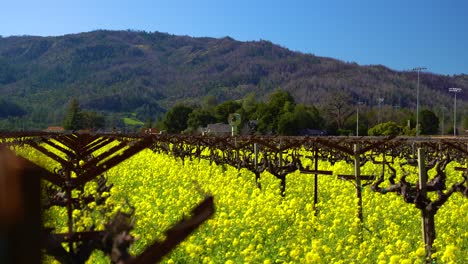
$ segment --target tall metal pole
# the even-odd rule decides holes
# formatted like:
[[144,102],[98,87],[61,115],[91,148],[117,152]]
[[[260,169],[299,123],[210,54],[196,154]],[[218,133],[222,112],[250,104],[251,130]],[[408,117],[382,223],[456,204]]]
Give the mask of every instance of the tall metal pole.
[[456,108],[457,110],[456,104],[456,100],[457,94],[455,91],[454,96],[454,136],[456,136]]
[[456,99],[457,93],[461,92],[463,90],[460,88],[449,88],[449,92],[453,92],[454,94],[454,120],[453,135],[456,136]]
[[363,104],[361,103],[363,102],[358,102],[357,105],[357,110],[356,114],[357,112],[356,123],[356,136],[359,136],[359,105]]
[[359,136],[359,105],[358,103],[357,109],[357,113],[356,126],[356,136]]
[[417,68],[413,68],[412,71],[417,71],[418,80],[417,83],[417,98],[416,115],[416,137],[420,136],[419,135],[419,78],[420,80],[419,75],[421,70],[425,70],[428,68],[422,67],[415,67]]

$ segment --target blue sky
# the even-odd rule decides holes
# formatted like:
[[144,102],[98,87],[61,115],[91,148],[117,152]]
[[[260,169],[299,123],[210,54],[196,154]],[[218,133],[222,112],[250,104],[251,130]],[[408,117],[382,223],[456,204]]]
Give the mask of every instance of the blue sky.
[[3,0],[0,6],[0,36],[25,35],[54,36],[100,29],[119,30],[129,29],[164,32],[179,35],[218,37],[228,36],[241,41],[264,39],[296,51],[334,58],[363,65],[372,64],[381,64],[396,70],[407,70],[420,66],[427,67],[428,71],[441,74],[468,74],[468,1],[464,0],[325,0],[321,1],[291,0],[287,1],[265,0],[233,0],[229,1],[201,0],[193,1],[171,0],[125,0]]

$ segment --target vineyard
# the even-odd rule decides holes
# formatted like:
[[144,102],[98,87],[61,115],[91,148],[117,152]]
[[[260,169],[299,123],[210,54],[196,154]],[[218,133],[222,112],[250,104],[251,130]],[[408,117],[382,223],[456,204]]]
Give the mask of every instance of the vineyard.
[[[376,263],[468,263],[468,182],[468,138],[335,137],[216,137],[161,135],[142,136],[134,135],[51,134],[30,132],[0,134],[0,141],[5,155],[13,150],[25,166],[29,186],[41,178],[39,197],[43,223],[38,227],[37,244],[45,262],[78,263],[153,263],[159,261],[166,263]],[[0,213],[14,220],[4,222],[8,226],[19,225],[14,213],[1,203]],[[4,185],[0,191],[13,189]]]

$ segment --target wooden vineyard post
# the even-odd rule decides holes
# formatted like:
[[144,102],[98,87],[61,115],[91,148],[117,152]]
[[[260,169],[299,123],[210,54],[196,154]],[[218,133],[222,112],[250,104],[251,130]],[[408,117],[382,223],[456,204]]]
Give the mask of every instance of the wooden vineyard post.
[[258,170],[258,144],[256,143],[255,142],[253,146],[254,150],[254,168],[256,179],[255,177],[256,184],[258,188],[261,188],[261,186],[259,182],[260,178],[260,174]]
[[314,169],[316,173],[314,175],[314,206],[315,214],[317,214],[316,207],[317,202],[318,204],[318,173],[317,175],[318,167],[318,152],[316,148],[314,155]]
[[[420,193],[423,199],[425,198],[427,194],[426,189],[426,185],[427,181],[426,177],[424,161],[425,157],[424,149],[418,148],[418,165],[419,181],[419,185]],[[422,210],[422,231],[423,241],[426,246],[428,242],[426,234],[427,233],[425,220],[426,216],[425,211],[427,210]]]
[[354,144],[354,152],[355,174],[356,196],[358,199],[358,217],[361,223],[363,222],[363,218],[362,199],[362,191],[361,187],[360,170],[360,161],[359,146],[358,144]]
[[318,212],[317,208],[318,198],[318,176],[321,175],[333,175],[333,171],[319,170],[318,167],[319,156],[319,152],[317,147],[315,147],[314,150],[314,156],[309,156],[308,155],[308,159],[313,157],[314,161],[314,169],[310,171],[308,167],[304,169],[304,168],[299,171],[303,174],[314,174],[314,194],[313,192],[314,198],[313,207],[315,211],[315,216],[317,216]]
[[[64,169],[64,175],[66,180],[65,184],[65,188],[66,202],[67,200],[66,206],[67,214],[68,236],[71,237],[73,236],[73,216],[72,211],[73,213],[72,198],[72,189],[73,191],[71,184],[71,173],[69,169]],[[70,254],[74,254],[74,245],[72,240],[68,241],[69,250]]]
[[258,168],[258,147],[257,143],[254,143],[254,165],[256,171]]
[[[281,196],[285,197],[286,183],[286,175],[282,175],[280,179],[281,181]],[[282,142],[280,138],[279,149],[279,161],[278,168],[281,168],[283,165],[283,157]]]

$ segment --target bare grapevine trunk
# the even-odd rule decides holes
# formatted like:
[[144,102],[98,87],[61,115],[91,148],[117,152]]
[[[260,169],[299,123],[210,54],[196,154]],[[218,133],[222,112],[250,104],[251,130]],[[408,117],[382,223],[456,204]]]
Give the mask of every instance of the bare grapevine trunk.
[[435,221],[435,213],[431,212],[431,211],[424,208],[423,210],[422,208],[423,225],[424,231],[424,241],[426,250],[427,258],[428,259],[430,259],[433,251],[432,247],[435,239],[436,238]]

